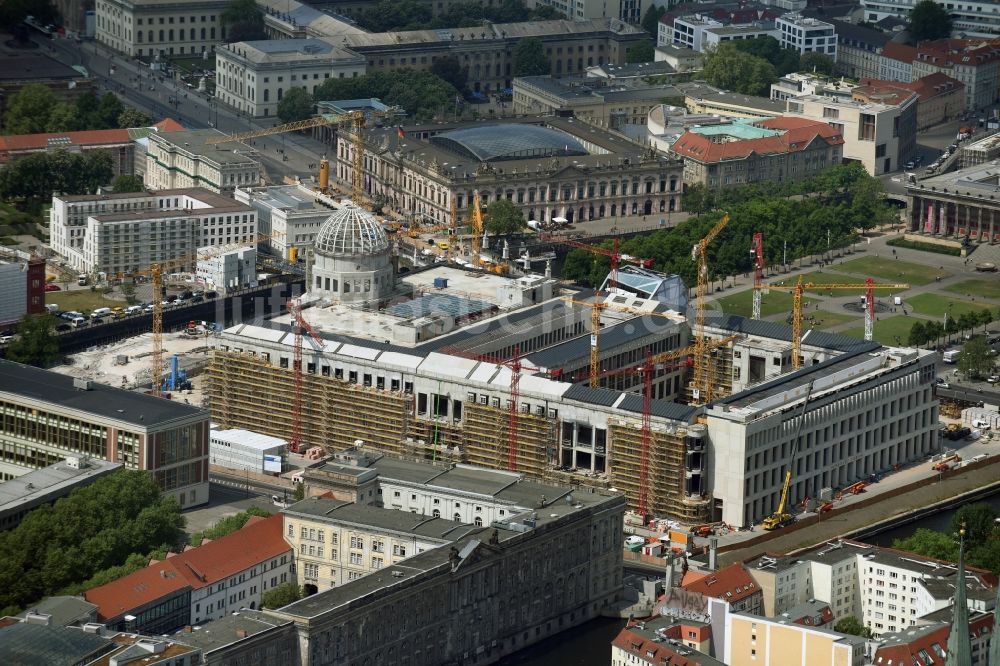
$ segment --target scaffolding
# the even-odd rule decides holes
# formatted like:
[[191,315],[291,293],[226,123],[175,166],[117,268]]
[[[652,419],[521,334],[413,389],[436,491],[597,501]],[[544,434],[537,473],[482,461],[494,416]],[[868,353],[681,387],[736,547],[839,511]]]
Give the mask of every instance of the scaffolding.
[[[733,350],[729,347],[719,347],[708,352],[707,370],[712,388],[712,398],[717,400],[732,394]],[[696,404],[694,397],[695,384],[692,380],[686,387],[684,399],[687,404]]]
[[[508,430],[510,426],[509,410],[477,404],[468,404],[464,411],[464,446],[469,463],[495,469],[507,469],[510,452]],[[558,421],[523,412],[518,415],[517,435],[516,470],[535,478],[542,478],[557,446]]]
[[[684,492],[686,448],[685,440],[687,431],[683,428],[669,429],[654,427],[650,433],[647,510],[650,515],[670,518],[693,524],[706,522],[710,515],[711,499],[700,496],[690,496]],[[638,511],[640,504],[640,486],[642,439],[641,422],[637,419],[613,419],[609,424],[609,432],[615,453],[610,475],[613,486],[626,494],[629,510]]]

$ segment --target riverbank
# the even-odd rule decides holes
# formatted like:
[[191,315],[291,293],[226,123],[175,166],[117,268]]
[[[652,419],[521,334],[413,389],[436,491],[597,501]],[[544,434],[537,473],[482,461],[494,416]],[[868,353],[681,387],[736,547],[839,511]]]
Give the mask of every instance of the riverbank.
[[786,554],[803,550],[822,543],[840,538],[860,538],[886,528],[906,523],[955,505],[969,502],[1000,491],[1000,460],[974,469],[964,468],[939,480],[924,484],[881,501],[823,518],[806,528],[776,534],[766,541],[720,553],[720,560],[723,565],[756,557],[765,552]]

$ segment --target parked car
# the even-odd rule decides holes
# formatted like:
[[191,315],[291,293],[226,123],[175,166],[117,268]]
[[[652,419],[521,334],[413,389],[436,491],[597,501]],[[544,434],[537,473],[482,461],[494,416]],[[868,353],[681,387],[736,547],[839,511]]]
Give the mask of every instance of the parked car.
[[53,292],[62,290],[60,286],[56,284],[52,283],[45,284],[44,290],[47,292]]
[[916,163],[915,162],[911,160],[906,163],[904,167],[905,170],[911,170],[916,167]]

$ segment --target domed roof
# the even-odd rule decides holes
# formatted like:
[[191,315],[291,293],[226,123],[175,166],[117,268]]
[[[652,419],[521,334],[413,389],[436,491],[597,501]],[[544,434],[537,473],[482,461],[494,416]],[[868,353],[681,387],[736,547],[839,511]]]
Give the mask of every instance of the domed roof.
[[329,256],[351,256],[380,254],[389,250],[389,242],[386,232],[373,215],[357,207],[347,206],[338,210],[323,223],[316,237],[314,249],[317,253]]
[[580,141],[571,135],[556,129],[536,125],[512,123],[479,126],[448,131],[431,138],[431,142],[482,162],[556,156],[588,155],[587,151]]

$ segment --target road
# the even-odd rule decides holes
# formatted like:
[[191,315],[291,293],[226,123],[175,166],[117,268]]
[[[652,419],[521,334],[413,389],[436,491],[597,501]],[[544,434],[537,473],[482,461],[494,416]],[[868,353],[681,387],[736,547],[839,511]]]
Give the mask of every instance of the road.
[[[141,62],[115,53],[95,42],[78,43],[66,39],[49,40],[39,37],[35,40],[42,49],[49,49],[50,56],[65,64],[85,67],[101,84],[103,88],[114,93],[125,103],[147,112],[157,119],[171,117],[192,129],[216,127],[227,134],[271,127],[280,123],[277,118],[266,120],[252,118],[216,103],[214,97],[189,86],[180,80],[174,80],[152,70]],[[266,169],[274,181],[281,181],[281,176],[294,175],[305,180],[314,176],[309,164],[316,164],[332,148],[308,137],[287,133],[282,135],[256,141],[254,146],[260,151]],[[288,159],[283,162],[281,150]]]

